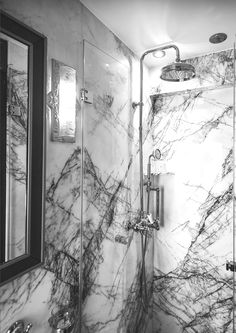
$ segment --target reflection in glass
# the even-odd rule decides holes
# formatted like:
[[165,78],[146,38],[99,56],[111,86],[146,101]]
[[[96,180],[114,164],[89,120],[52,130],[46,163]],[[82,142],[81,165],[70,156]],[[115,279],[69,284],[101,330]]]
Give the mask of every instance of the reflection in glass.
[[7,49],[7,68],[6,73],[7,77],[6,84],[7,99],[6,106],[6,138],[5,136],[6,152],[5,161],[6,173],[5,183],[6,189],[6,208],[5,213],[6,227],[5,231],[6,235],[5,240],[5,261],[11,260],[26,253],[26,217],[27,213],[26,206],[27,184],[27,143],[28,121],[28,46],[2,33],[1,32],[0,37],[5,44]]

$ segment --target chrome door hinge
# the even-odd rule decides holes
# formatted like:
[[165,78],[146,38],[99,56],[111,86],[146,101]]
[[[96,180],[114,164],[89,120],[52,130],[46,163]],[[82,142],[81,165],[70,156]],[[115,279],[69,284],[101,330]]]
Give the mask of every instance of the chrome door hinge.
[[226,270],[235,271],[236,271],[236,262],[230,261],[226,261]]
[[80,91],[80,100],[86,102],[84,103],[92,104],[93,102],[93,94],[86,89],[84,88],[83,87]]

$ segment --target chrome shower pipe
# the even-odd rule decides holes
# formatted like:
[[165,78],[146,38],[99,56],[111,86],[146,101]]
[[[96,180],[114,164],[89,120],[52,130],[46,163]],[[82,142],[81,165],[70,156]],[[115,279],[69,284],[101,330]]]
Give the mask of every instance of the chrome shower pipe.
[[[176,62],[180,62],[180,53],[178,47],[172,44],[170,44],[165,46],[153,48],[144,52],[140,59],[140,103],[133,103],[134,107],[139,105],[139,111],[140,109],[139,116],[139,151],[140,173],[140,217],[142,218],[144,214],[143,189],[144,184],[143,175],[143,133],[142,129],[143,107],[143,61],[146,55],[154,52],[160,50],[165,50],[170,48],[174,48],[176,52]],[[141,285],[144,285],[144,308],[146,308],[147,300],[146,278],[145,265],[145,256],[147,245],[147,235],[141,234],[142,254],[142,268],[141,281]],[[141,291],[142,294],[142,288]]]
[[147,177],[148,181],[150,181],[151,173],[151,158],[155,158],[154,154],[150,154],[152,155],[149,155],[147,167]]
[[143,108],[143,63],[145,56],[156,51],[162,51],[167,49],[174,48],[176,52],[176,62],[180,62],[180,53],[179,49],[176,45],[172,44],[171,44],[160,47],[158,47],[151,49],[148,50],[143,53],[140,59],[140,102],[138,103],[140,112],[139,113],[139,139],[140,167],[140,205],[141,215],[143,215],[143,210],[144,206],[143,201],[143,135],[142,128]]
[[151,212],[149,211],[150,205],[150,199],[151,183],[151,160],[152,156],[153,158],[155,157],[154,154],[151,154],[148,159],[147,170],[147,181],[144,185],[148,186],[147,187],[147,212],[145,213],[149,214]]

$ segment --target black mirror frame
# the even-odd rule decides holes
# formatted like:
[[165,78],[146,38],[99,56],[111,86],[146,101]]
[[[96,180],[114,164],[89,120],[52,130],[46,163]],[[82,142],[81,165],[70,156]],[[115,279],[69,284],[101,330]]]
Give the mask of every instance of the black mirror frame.
[[[46,98],[46,76],[47,60],[46,56],[47,48],[47,41],[46,37],[2,11],[0,11],[0,31],[3,33],[28,45],[28,66],[29,72],[28,76],[29,82],[29,108],[30,120],[28,134],[28,191],[27,195],[28,199],[27,216],[27,243],[28,253],[11,260],[0,265],[0,285],[13,279],[42,264],[43,260],[44,223],[45,177],[45,132],[46,116],[45,112]],[[5,221],[1,212],[0,227],[0,242],[1,240],[1,235],[5,235]]]

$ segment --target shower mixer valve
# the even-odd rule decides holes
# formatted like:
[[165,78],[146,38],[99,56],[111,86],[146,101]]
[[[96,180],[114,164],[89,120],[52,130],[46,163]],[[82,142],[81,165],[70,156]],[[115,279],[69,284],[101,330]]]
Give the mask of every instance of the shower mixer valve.
[[143,232],[151,230],[149,229],[154,229],[159,230],[160,228],[160,224],[158,219],[153,219],[152,214],[147,214],[143,212],[143,215],[138,222],[132,225],[130,224],[128,225],[128,229],[133,229],[134,231]]
[[157,219],[153,219],[151,212],[150,214],[146,214],[145,218],[140,220],[142,221],[141,222],[149,228],[152,228],[158,230],[160,229],[159,222],[161,222]]

